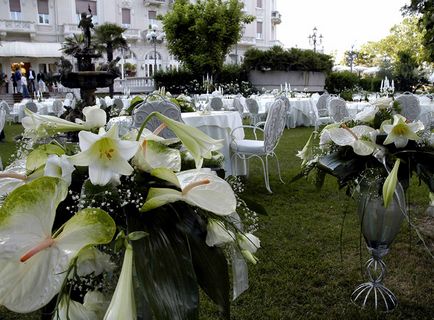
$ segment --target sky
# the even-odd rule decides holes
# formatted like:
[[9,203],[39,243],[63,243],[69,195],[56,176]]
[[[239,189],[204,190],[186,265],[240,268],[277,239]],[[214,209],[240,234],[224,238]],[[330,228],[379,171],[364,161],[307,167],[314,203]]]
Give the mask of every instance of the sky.
[[317,50],[324,47],[324,53],[331,54],[336,53],[338,61],[344,52],[351,49],[353,44],[355,50],[368,41],[378,41],[388,35],[392,26],[400,23],[403,19],[400,8],[410,3],[410,0],[314,0],[277,0],[276,6],[282,17],[282,22],[277,27],[277,37],[287,48],[294,47],[305,49],[314,49],[309,43],[308,36],[313,33],[313,28],[318,27],[317,35],[322,34],[323,38],[322,45],[317,46]]

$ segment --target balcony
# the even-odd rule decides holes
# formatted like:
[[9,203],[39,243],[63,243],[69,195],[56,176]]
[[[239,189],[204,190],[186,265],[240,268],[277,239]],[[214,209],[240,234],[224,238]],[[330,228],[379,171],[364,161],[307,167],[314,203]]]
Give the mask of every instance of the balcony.
[[243,36],[239,42],[240,45],[249,46],[253,46],[256,44],[256,40],[255,37],[249,37]]
[[28,21],[14,20],[0,20],[0,31],[3,36],[6,36],[7,33],[11,33],[28,34],[31,36],[29,37],[34,37],[36,33],[36,31],[35,22]]
[[271,22],[274,24],[280,24],[281,22],[281,13],[280,15],[279,11],[272,11],[271,16]]
[[147,6],[153,5],[155,6],[159,6],[166,3],[166,0],[144,0],[144,5]]
[[73,34],[77,34],[82,32],[80,28],[79,28],[77,24],[64,24],[63,27],[63,33],[65,37],[69,37],[73,35]]
[[139,29],[135,29],[129,28],[123,33],[124,38],[131,41],[137,41],[141,39],[141,32]]
[[279,40],[270,40],[269,42],[270,46],[279,46],[284,47],[284,44]]

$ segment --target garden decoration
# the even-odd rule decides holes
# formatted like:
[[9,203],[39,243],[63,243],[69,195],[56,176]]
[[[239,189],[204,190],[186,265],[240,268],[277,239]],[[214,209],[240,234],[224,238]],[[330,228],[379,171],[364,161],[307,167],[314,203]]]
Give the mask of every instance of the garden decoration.
[[[95,106],[83,107],[84,121],[76,124],[53,116],[39,115],[26,110],[22,145],[15,161],[0,174],[0,305],[20,314],[35,311],[54,301],[54,319],[181,319],[198,319],[199,287],[217,304],[224,318],[229,319],[230,293],[228,261],[232,263],[234,299],[248,287],[246,261],[257,263],[255,253],[260,246],[259,239],[251,233],[257,229],[256,223],[242,223],[254,215],[234,191],[237,187],[237,182],[230,184],[202,165],[204,160],[210,158],[221,146],[221,141],[210,138],[199,130],[156,113],[151,114],[140,129],[131,129],[120,137],[116,123],[106,131],[106,113]],[[156,117],[176,134],[177,138],[165,139],[143,128],[152,117]],[[78,143],[69,142],[64,139],[64,132],[78,132]],[[194,169],[185,170],[182,166],[184,154],[189,154]]]
[[357,197],[359,202],[358,210],[362,233],[371,256],[366,265],[368,281],[357,288],[352,295],[352,301],[364,307],[369,306],[382,311],[392,311],[397,305],[397,300],[394,294],[383,285],[386,268],[382,258],[389,252],[390,246],[398,232],[403,219],[408,219],[405,193],[408,188],[411,175],[416,173],[420,180],[426,183],[430,191],[434,191],[434,141],[432,133],[419,121],[408,122],[400,113],[399,103],[389,98],[379,98],[373,106],[356,115],[355,119],[327,125],[321,132],[313,132],[303,149],[296,155],[302,159],[302,172],[297,178],[315,176],[315,182],[321,187],[326,173],[337,177],[340,187],[347,187],[348,194]]

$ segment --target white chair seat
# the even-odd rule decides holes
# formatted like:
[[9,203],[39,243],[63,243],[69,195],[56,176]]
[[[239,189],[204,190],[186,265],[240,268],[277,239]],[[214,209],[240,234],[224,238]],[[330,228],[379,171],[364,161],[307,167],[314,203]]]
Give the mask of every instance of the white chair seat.
[[256,140],[249,140],[245,139],[247,140],[237,140],[233,142],[232,141],[231,147],[234,151],[238,152],[256,154],[265,154],[266,152],[265,153],[264,141]]

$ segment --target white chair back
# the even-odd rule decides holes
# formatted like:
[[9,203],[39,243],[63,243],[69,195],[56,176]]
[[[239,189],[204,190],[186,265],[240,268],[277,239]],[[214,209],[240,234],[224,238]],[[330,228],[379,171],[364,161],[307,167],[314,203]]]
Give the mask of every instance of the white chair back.
[[64,112],[63,108],[63,104],[61,100],[56,99],[56,100],[53,101],[52,110],[53,110],[52,114],[59,117]]
[[418,97],[413,94],[409,92],[404,92],[402,95],[398,96],[395,100],[399,102],[401,110],[401,114],[407,119],[411,121],[412,121],[416,120],[419,116],[421,111],[420,103]]
[[265,124],[264,131],[264,144],[265,152],[269,153],[273,151],[277,144],[283,132],[286,122],[281,120],[286,118],[286,111],[287,109],[283,100],[281,99],[276,99],[273,103],[268,112],[267,117]]
[[223,109],[223,102],[221,98],[216,96],[213,96],[210,101],[210,105],[213,111],[219,111]]
[[235,97],[233,102],[233,106],[235,109],[235,110],[239,112],[242,118],[244,112],[244,108],[239,97]]
[[329,109],[330,115],[333,119],[335,122],[339,122],[345,120],[343,119],[349,118],[349,113],[346,105],[346,101],[341,98],[332,98],[329,103]]
[[30,101],[26,103],[25,106],[27,109],[35,113],[39,112],[38,111],[38,108],[36,104],[34,102]]
[[316,107],[318,111],[318,117],[322,117],[327,116],[329,115],[328,104],[330,98],[330,94],[326,93],[323,93],[318,99],[316,105]]

